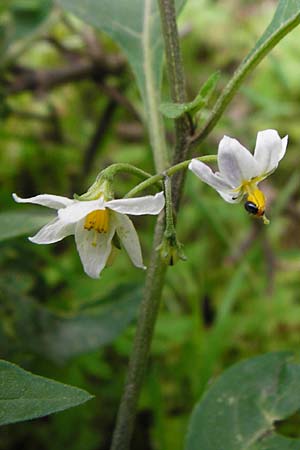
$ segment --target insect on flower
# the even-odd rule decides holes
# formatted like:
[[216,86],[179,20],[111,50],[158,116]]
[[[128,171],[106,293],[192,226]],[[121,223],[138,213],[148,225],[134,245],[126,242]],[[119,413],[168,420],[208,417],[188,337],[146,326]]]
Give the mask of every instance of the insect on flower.
[[258,184],[272,173],[277,167],[279,162],[285,154],[288,140],[288,135],[281,139],[276,130],[270,129],[258,132],[254,154],[251,153],[235,139],[226,136],[220,141],[218,151],[218,165],[219,171],[214,173],[209,166],[196,159],[192,159],[189,168],[203,181],[215,189],[227,203],[236,203],[245,198],[244,206],[247,212],[258,218],[262,218],[265,224],[270,223],[265,215],[265,209],[266,203],[264,193],[258,188]]

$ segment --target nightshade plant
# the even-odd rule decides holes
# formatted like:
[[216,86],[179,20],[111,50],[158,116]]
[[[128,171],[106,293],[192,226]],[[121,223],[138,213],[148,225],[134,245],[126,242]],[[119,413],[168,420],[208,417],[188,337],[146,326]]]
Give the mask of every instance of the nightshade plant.
[[[300,23],[300,0],[280,0],[271,23],[249,54],[241,63],[206,117],[201,116],[203,108],[207,108],[218,79],[216,75],[212,75],[202,88],[194,101],[187,102],[184,71],[180,51],[176,18],[185,2],[170,0],[86,0],[57,0],[63,8],[109,35],[123,50],[134,73],[144,106],[144,123],[147,128],[155,166],[155,174],[151,175],[129,164],[116,164],[102,170],[88,192],[73,199],[48,195],[39,195],[26,200],[14,195],[15,201],[41,204],[58,210],[56,219],[41,230],[31,240],[37,243],[56,242],[71,234],[75,234],[76,243],[86,273],[96,279],[110,256],[115,231],[136,267],[143,267],[139,241],[132,224],[126,214],[159,214],[155,229],[152,251],[147,271],[143,297],[138,314],[136,332],[124,390],[112,438],[111,450],[129,450],[139,398],[148,361],[152,338],[167,268],[184,257],[176,235],[176,217],[181,201],[185,171],[188,167],[202,180],[214,188],[228,203],[244,200],[246,210],[268,222],[265,216],[265,198],[257,184],[273,172],[284,155],[287,144],[287,136],[281,139],[275,130],[259,131],[254,156],[237,141],[225,136],[220,143],[218,155],[208,155],[191,158],[190,151],[196,153],[197,147],[213,130],[243,81],[280,40]],[[186,450],[299,449],[299,441],[291,443],[289,439],[277,436],[273,431],[273,423],[296,411],[300,404],[298,365],[292,364],[286,354],[275,354],[248,361],[232,370],[205,397],[193,414],[189,429]],[[115,176],[121,172],[127,172],[143,179],[122,199],[114,200],[111,185]],[[161,106],[161,72],[164,50],[171,102]],[[167,145],[163,119],[160,111],[169,118],[174,118],[174,145]],[[136,196],[149,187],[156,187],[158,194],[151,196]],[[205,163],[218,162],[220,173],[214,173]],[[219,415],[224,418],[222,423],[218,422]],[[244,395],[249,387],[251,395]],[[252,392],[257,402],[253,405]],[[215,436],[216,429],[222,438]],[[235,420],[241,410],[243,414]],[[282,402],[282,392],[286,396]],[[254,420],[248,423],[249,416]],[[108,182],[108,188],[102,188]]]

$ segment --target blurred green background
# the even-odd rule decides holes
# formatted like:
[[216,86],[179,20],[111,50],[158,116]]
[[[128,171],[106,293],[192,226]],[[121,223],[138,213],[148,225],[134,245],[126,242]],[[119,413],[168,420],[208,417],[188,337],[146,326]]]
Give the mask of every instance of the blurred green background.
[[[24,236],[13,238],[22,229],[24,234],[48,220],[40,214],[45,210],[13,204],[11,191],[25,198],[44,192],[67,196],[85,192],[101,169],[115,162],[128,162],[153,173],[153,162],[146,133],[140,120],[142,106],[133,77],[120,51],[106,36],[94,31],[47,1],[1,1],[0,12],[0,280],[0,356],[36,373],[87,389],[97,397],[83,406],[42,419],[3,427],[1,431],[0,450],[22,449],[27,450],[62,449],[106,450],[109,445],[135,328],[134,324],[145,273],[132,267],[125,252],[120,252],[112,267],[105,270],[98,282],[84,275],[72,237],[50,247],[31,244]],[[132,449],[149,450],[181,450],[191,410],[210,381],[227,367],[243,358],[273,350],[289,349],[298,354],[300,325],[300,241],[299,228],[300,210],[299,143],[300,137],[300,30],[296,29],[263,61],[239,92],[214,131],[201,147],[194,150],[195,155],[216,153],[218,143],[224,134],[238,138],[249,150],[254,148],[257,130],[276,128],[281,136],[289,135],[288,151],[278,170],[262,185],[268,200],[267,214],[272,223],[267,227],[249,217],[241,205],[228,205],[212,190],[189,173],[178,219],[178,237],[185,246],[186,260],[169,269],[140,406]],[[194,98],[200,86],[216,68],[221,70],[220,91],[271,19],[277,1],[188,0],[179,23],[189,99]],[[154,218],[135,218],[147,266],[151,246]],[[123,195],[137,182],[132,177],[119,175],[115,185],[117,197]],[[172,121],[167,123],[169,141],[172,146]],[[168,101],[168,85],[164,82],[164,99]],[[296,423],[288,433],[294,434],[300,424]]]

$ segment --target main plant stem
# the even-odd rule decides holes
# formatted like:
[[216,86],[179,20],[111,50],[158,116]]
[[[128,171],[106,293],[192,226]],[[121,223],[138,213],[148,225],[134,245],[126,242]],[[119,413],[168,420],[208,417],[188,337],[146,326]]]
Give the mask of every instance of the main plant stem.
[[[145,284],[144,295],[139,311],[136,334],[130,359],[125,386],[119,409],[111,447],[111,450],[128,450],[131,442],[139,397],[147,364],[155,325],[159,309],[161,297],[167,266],[163,263],[157,250],[164,234],[165,224],[163,214],[158,219],[155,231],[152,253]],[[184,83],[183,69],[181,63],[174,0],[159,0],[162,23],[162,27],[165,43],[165,48],[167,59],[168,74],[171,87],[172,101],[184,101],[186,97]],[[180,119],[176,124],[176,144],[173,162],[177,163],[184,159],[187,153],[188,129],[185,124],[185,119]],[[179,176],[176,181],[174,192],[175,204],[178,205],[183,178]],[[158,126],[152,132],[160,134],[161,123],[154,122],[151,127]],[[163,146],[160,150],[165,155],[155,160],[167,161],[166,151]],[[157,173],[167,169],[159,166],[163,163],[159,162],[156,166]]]
[[156,250],[161,241],[164,231],[164,218],[162,214],[158,220],[156,226],[152,253],[145,283],[144,296],[140,307],[135,338],[129,364],[124,392],[120,405],[112,443],[111,450],[128,450],[129,448],[134,426],[139,396],[141,389],[147,364],[155,324],[159,308],[162,290],[167,266],[161,262],[160,253]]
[[[175,4],[174,0],[158,0],[160,11],[162,30],[164,38],[167,67],[167,71],[169,80],[171,98],[174,103],[183,103],[187,101],[187,97],[185,83],[185,79],[180,49],[178,35]],[[175,121],[175,132],[176,140],[175,149],[173,157],[173,164],[176,164],[187,158],[190,143],[189,138],[191,133],[190,122],[185,115]],[[181,171],[176,174],[172,180],[172,185],[173,197],[175,209],[178,209],[182,190],[185,172]]]

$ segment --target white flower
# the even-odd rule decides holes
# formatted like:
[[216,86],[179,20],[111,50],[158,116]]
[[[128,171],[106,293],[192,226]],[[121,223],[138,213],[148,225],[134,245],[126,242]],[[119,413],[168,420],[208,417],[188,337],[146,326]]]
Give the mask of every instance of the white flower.
[[244,197],[246,198],[245,207],[248,212],[267,221],[264,215],[265,209],[265,198],[263,192],[258,189],[257,185],[277,168],[279,162],[285,154],[288,140],[288,135],[281,139],[277,131],[272,129],[258,132],[255,149],[253,155],[235,139],[225,136],[220,142],[218,150],[218,165],[219,171],[214,173],[207,165],[194,158],[189,165],[189,169],[193,171],[198,177],[216,190],[222,197],[226,201],[230,203],[240,202]]
[[117,233],[123,246],[126,250],[135,267],[144,268],[139,239],[133,224],[126,214],[141,215],[147,214],[156,215],[163,209],[165,202],[163,191],[153,196],[148,196],[125,199],[118,199],[107,201],[102,196],[95,200],[82,201],[54,195],[45,194],[23,199],[13,194],[14,201],[21,203],[31,203],[49,207],[57,210],[57,217],[45,226],[34,236],[29,238],[31,242],[39,244],[48,244],[57,242],[70,235],[75,235],[75,242],[85,271],[91,278],[98,278],[106,263],[111,253],[113,235]]

